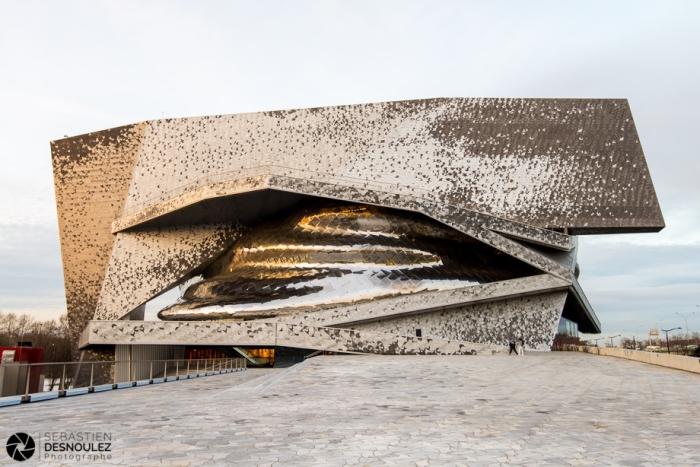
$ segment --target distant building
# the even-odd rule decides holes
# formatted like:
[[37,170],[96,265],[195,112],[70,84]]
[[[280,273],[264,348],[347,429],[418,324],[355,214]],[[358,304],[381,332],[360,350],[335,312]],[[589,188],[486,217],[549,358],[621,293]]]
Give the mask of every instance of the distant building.
[[[585,99],[431,99],[322,108],[149,121],[51,142],[69,318],[76,343],[81,349],[123,352],[136,345],[141,355],[184,355],[184,348],[299,349],[386,353],[499,353],[510,337],[525,339],[527,349],[549,350],[558,327],[589,333],[600,333],[600,323],[578,283],[577,235],[660,231],[664,222],[628,104],[625,100]],[[142,322],[146,302],[179,285],[182,297],[159,313],[162,322]]]

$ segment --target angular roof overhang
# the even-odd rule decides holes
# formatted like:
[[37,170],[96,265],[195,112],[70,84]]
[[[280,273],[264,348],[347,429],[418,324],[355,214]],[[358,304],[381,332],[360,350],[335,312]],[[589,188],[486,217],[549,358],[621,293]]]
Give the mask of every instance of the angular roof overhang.
[[[258,113],[150,121],[51,142],[68,306],[76,324],[92,317],[105,282],[106,271],[122,267],[114,262],[113,249],[133,241],[157,249],[158,235],[133,238],[124,235],[157,226],[172,226],[199,218],[202,228],[191,234],[211,247],[204,253],[194,251],[187,261],[172,259],[171,281],[185,269],[191,270],[234,239],[209,218],[238,209],[240,223],[257,221],[288,203],[311,196],[404,209],[422,213],[562,279],[572,281],[572,293],[583,313],[590,309],[575,283],[571,270],[511,239],[564,251],[572,249],[568,234],[589,234],[660,231],[665,225],[627,101],[619,99],[465,99],[457,98],[393,102]],[[265,192],[263,204],[255,204],[256,192]]]

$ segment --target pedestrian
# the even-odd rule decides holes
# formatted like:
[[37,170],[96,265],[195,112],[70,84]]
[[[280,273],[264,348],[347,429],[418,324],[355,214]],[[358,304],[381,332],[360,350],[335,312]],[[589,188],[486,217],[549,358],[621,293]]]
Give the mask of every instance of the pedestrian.
[[517,354],[522,356],[523,354],[524,356],[524,341],[521,337],[519,340],[518,338],[518,345]]
[[509,346],[510,350],[509,351],[509,355],[511,355],[512,353],[516,353],[514,354],[518,355],[518,353],[516,349],[516,344],[514,338],[511,337],[509,340]]

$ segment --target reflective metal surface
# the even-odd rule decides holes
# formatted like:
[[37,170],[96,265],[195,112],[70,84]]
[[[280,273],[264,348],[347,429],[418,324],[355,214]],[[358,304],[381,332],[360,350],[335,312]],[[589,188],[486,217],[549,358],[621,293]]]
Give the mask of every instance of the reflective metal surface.
[[167,320],[217,319],[229,318],[251,319],[275,315],[305,307],[321,307],[328,304],[377,299],[398,294],[416,293],[427,290],[442,290],[538,274],[537,270],[470,237],[419,214],[365,205],[344,205],[320,204],[292,213],[284,220],[263,225],[242,238],[199,276],[185,285],[178,302],[160,311],[159,318]]

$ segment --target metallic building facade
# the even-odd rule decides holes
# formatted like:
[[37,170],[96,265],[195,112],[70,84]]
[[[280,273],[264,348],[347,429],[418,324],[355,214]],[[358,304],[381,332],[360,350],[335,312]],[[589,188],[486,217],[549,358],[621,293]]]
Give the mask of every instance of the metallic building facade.
[[447,290],[538,274],[536,269],[508,255],[499,255],[497,251],[459,232],[418,214],[367,205],[338,205],[304,207],[281,222],[268,222],[245,235],[211,265],[182,288],[181,300],[160,312],[159,317],[165,320],[228,318],[256,319],[286,315],[302,310],[310,311],[331,303],[346,304],[432,290]]
[[[665,226],[629,107],[625,100],[590,99],[432,99],[323,108],[151,121],[51,142],[69,318],[75,342],[84,349],[107,345],[266,345],[389,353],[448,353],[499,352],[510,337],[522,337],[529,348],[548,350],[561,317],[576,323],[580,332],[600,333],[600,324],[578,283],[577,235],[659,231]],[[175,287],[182,288],[179,300],[159,312],[159,322],[141,322],[145,302]]]

